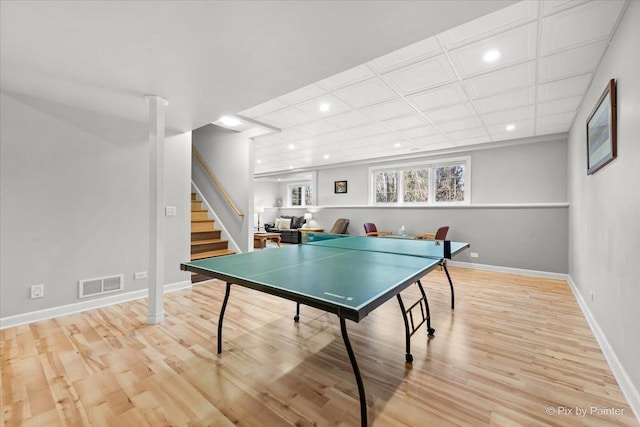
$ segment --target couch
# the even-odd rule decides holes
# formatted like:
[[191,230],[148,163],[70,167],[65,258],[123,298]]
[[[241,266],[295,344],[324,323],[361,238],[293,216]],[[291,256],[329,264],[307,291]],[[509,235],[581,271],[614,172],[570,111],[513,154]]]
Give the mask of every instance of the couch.
[[281,238],[281,242],[287,243],[300,244],[300,234],[299,230],[305,223],[304,216],[289,216],[283,215],[275,219],[276,223],[265,223],[264,227],[266,232],[275,233],[279,233]]

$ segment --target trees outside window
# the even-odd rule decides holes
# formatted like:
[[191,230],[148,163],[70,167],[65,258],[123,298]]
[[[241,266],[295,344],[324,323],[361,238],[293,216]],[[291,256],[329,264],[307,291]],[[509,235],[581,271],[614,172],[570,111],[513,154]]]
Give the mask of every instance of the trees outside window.
[[427,163],[400,165],[390,167],[370,169],[372,188],[370,200],[372,204],[422,204],[429,205],[470,203],[469,185],[470,157],[454,159],[445,159]]
[[436,191],[435,198],[436,202],[459,202],[464,201],[465,189],[464,171],[465,169],[464,164],[457,164],[457,165],[437,167],[435,169],[435,177],[436,181],[435,185]]
[[404,171],[403,188],[404,186],[404,196],[403,198],[404,202],[419,202],[424,203],[428,202],[429,190],[429,168],[417,168],[415,169],[409,169]]
[[398,194],[397,190],[398,182],[398,173],[395,171],[382,171],[375,174],[376,203],[393,203],[397,202]]

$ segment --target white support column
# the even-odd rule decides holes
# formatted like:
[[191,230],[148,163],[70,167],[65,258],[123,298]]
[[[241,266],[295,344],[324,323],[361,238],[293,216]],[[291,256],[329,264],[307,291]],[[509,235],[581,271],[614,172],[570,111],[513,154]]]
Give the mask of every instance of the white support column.
[[149,273],[148,278],[149,282],[148,309],[147,324],[156,324],[164,321],[163,297],[164,283],[165,253],[164,249],[165,241],[165,218],[164,214],[165,196],[165,172],[164,167],[165,147],[164,143],[165,135],[165,108],[168,104],[167,100],[155,95],[145,96],[149,104],[150,180],[149,195]]

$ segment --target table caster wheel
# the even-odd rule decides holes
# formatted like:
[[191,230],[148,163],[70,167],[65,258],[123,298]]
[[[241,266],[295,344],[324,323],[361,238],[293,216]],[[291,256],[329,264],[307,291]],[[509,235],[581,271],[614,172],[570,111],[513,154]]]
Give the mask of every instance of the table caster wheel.
[[435,329],[433,328],[429,328],[428,330],[428,334],[429,336],[433,336],[435,332]]
[[406,361],[407,363],[411,363],[413,362],[413,358],[412,354],[406,354]]
[[299,322],[299,316],[297,315],[295,316],[294,317],[294,322],[297,322],[295,323]]

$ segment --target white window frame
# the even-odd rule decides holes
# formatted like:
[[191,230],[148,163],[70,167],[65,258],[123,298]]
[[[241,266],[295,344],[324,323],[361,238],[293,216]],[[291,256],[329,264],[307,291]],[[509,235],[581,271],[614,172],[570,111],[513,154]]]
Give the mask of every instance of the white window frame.
[[[314,187],[312,182],[300,182],[298,183],[291,183],[287,184],[287,207],[293,207],[291,208],[299,207],[312,206],[314,198],[313,197],[314,191]],[[301,196],[301,205],[292,205],[291,191],[293,187],[302,187],[303,189]],[[304,187],[310,187],[311,193],[311,204],[307,206],[304,194]]]
[[[471,156],[460,156],[462,157],[436,159],[417,162],[393,164],[369,168],[369,205],[378,206],[443,206],[466,205],[471,204]],[[435,201],[436,190],[435,183],[436,179],[434,170],[438,167],[455,165],[464,163],[464,200],[459,202],[443,201]],[[409,169],[421,169],[429,169],[429,177],[428,202],[404,202],[404,170]],[[398,186],[398,202],[376,202],[376,197],[375,174],[381,172],[390,172],[394,171],[399,173]]]

